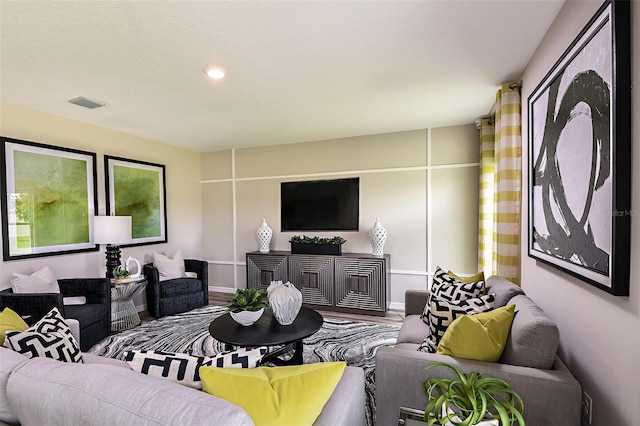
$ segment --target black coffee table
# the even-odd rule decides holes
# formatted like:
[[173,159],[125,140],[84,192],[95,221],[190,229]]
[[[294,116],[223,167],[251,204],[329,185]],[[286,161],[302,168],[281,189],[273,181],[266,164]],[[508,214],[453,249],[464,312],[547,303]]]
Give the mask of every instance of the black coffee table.
[[[266,309],[261,318],[251,326],[243,326],[235,322],[228,312],[212,321],[209,327],[209,332],[213,338],[229,345],[246,347],[269,346],[285,345],[263,357],[263,362],[270,362],[276,365],[299,365],[303,363],[303,339],[310,336],[320,329],[323,323],[323,318],[319,313],[311,309],[302,307],[294,322],[290,325],[284,326],[279,324],[270,309]],[[292,344],[295,352],[291,358],[284,360],[278,357],[288,351]]]

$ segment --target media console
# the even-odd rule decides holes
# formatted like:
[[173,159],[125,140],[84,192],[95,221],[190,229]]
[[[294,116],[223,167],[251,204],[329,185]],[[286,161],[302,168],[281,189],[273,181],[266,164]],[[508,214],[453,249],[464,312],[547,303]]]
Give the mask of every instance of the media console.
[[345,253],[336,256],[328,255],[295,254],[285,251],[271,251],[267,253],[255,252],[246,253],[247,288],[267,288],[272,280],[291,281],[302,293],[304,306],[316,309],[384,316],[389,307],[390,279],[390,255],[377,256],[361,253]]

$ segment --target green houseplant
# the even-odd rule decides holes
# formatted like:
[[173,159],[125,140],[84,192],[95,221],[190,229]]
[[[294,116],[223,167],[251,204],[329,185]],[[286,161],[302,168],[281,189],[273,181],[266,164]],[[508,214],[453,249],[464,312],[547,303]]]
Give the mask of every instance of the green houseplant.
[[423,382],[423,389],[429,401],[425,409],[424,418],[429,425],[439,424],[443,425],[466,426],[476,425],[484,420],[499,419],[501,426],[525,425],[522,413],[524,409],[523,401],[517,393],[512,390],[509,384],[500,379],[489,377],[483,377],[478,371],[465,374],[449,364],[439,362],[424,368],[425,372],[437,367],[444,367],[453,371],[457,375],[455,379],[429,377]]
[[310,237],[305,235],[301,236],[295,235],[290,240],[292,254],[317,254],[338,255],[342,255],[342,246],[346,241],[345,239],[339,236],[330,237]]
[[248,326],[253,324],[262,316],[264,309],[269,306],[268,301],[268,295],[265,289],[259,289],[250,288],[246,289],[237,289],[233,298],[229,300],[229,305],[227,306],[227,310],[235,321],[244,326]]
[[247,289],[237,289],[233,298],[229,300],[229,304],[227,308],[227,312],[255,311],[259,311],[259,310],[269,306],[268,301],[268,296],[266,290],[260,289],[249,288]]

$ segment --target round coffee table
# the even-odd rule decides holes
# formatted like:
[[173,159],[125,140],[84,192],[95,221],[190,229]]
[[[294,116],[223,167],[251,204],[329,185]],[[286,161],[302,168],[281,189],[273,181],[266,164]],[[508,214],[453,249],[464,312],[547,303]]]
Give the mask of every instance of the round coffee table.
[[[209,332],[213,338],[229,345],[248,347],[285,345],[282,347],[264,356],[263,361],[272,363],[276,365],[299,365],[303,363],[303,339],[310,336],[320,329],[323,323],[323,318],[319,313],[311,309],[302,307],[294,322],[290,325],[284,326],[279,324],[270,309],[266,309],[261,318],[251,326],[243,326],[235,322],[228,312],[212,321],[209,327]],[[279,357],[288,350],[290,344],[294,346],[294,353],[291,358],[284,360]]]

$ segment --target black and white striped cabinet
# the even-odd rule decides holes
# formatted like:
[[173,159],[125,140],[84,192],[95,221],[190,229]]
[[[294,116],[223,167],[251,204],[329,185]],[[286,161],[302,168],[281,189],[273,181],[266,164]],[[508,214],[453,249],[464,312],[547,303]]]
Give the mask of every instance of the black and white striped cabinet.
[[318,309],[384,316],[389,307],[390,279],[390,255],[377,256],[361,253],[344,253],[338,256],[325,255],[293,254],[283,251],[272,251],[267,253],[257,252],[246,253],[247,288],[265,288],[274,280],[290,281],[302,292],[304,306]]

